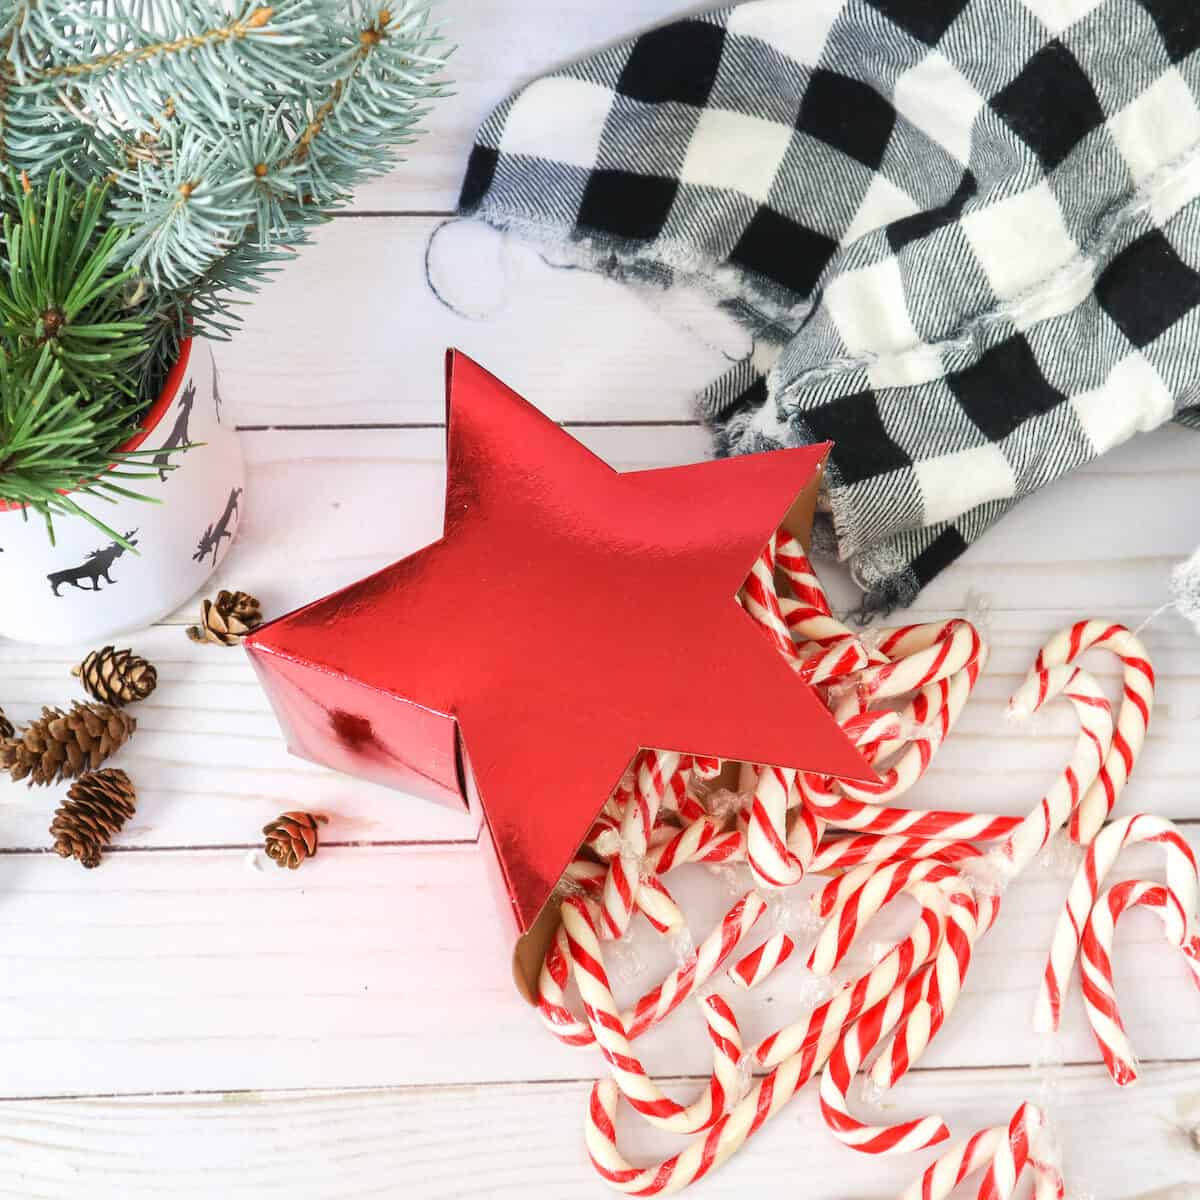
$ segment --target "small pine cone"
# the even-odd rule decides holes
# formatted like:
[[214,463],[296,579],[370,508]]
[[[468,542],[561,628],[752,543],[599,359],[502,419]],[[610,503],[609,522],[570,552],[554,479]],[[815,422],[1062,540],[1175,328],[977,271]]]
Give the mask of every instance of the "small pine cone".
[[203,600],[200,625],[187,628],[187,634],[193,640],[199,642],[210,642],[226,646],[236,645],[254,628],[263,621],[259,600],[244,591],[233,592],[221,590],[214,601]]
[[75,702],[68,713],[52,708],[43,708],[41,718],[30,723],[19,737],[12,737],[0,742],[0,768],[8,770],[14,780],[28,779],[30,784],[47,785],[94,770],[121,746],[136,728],[136,721],[122,711],[100,704],[86,704]]
[[96,700],[102,703],[119,706],[144,699],[154,691],[157,681],[156,668],[143,658],[133,655],[130,649],[115,650],[111,645],[92,652],[72,672],[81,682],[86,691]]
[[85,774],[69,787],[68,799],[56,810],[49,831],[54,840],[53,850],[63,858],[74,857],[87,869],[99,865],[102,850],[133,814],[135,806],[135,790],[125,771],[108,769]]
[[305,859],[315,855],[318,848],[318,826],[327,822],[327,817],[299,811],[286,812],[263,828],[263,832],[266,836],[265,853],[281,867],[296,869]]
[[15,734],[15,727],[0,708],[0,741],[12,738]]

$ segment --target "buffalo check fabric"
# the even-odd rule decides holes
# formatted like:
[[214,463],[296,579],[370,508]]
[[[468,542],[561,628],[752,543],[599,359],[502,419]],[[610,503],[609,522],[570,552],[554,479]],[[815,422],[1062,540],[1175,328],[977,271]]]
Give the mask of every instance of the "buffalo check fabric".
[[1134,435],[1175,418],[1200,426],[1200,6],[1193,0],[754,0],[659,27],[534,82],[500,106],[478,131],[459,210],[559,249],[563,258],[626,280],[700,287],[755,332],[755,350],[699,398],[721,454],[734,454],[829,439],[835,443],[826,484],[823,542],[852,564],[869,614],[905,604],[1018,500]]

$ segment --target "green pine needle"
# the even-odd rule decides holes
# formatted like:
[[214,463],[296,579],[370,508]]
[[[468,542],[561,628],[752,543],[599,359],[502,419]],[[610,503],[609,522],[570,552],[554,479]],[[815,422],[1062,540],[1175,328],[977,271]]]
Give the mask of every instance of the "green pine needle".
[[102,498],[120,486],[109,482],[109,468],[123,457],[116,450],[135,433],[145,405],[141,395],[150,350],[146,316],[124,302],[132,271],[121,263],[127,234],[106,221],[106,188],[100,184],[81,188],[56,171],[43,189],[11,180],[0,197],[4,251],[0,275],[0,499],[24,505],[42,515],[53,533],[53,515],[82,512],[71,492]]

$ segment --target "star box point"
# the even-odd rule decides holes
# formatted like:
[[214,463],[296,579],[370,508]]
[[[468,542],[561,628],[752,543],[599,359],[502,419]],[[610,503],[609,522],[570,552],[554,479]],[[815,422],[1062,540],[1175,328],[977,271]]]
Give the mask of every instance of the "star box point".
[[443,538],[361,581],[260,628],[245,643],[295,754],[351,774],[459,806],[477,796],[518,930],[528,931],[635,752],[644,747],[778,765],[860,780],[876,778],[813,691],[803,683],[735,599],[755,560],[821,467],[827,446],[805,447],[679,467],[619,473],[463,353],[447,354],[447,481]]

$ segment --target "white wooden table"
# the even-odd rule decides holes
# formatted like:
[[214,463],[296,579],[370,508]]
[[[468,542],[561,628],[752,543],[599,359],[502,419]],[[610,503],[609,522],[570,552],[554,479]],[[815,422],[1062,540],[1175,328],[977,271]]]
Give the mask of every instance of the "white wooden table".
[[[159,690],[137,710],[140,730],[119,761],[139,785],[138,813],[96,872],[44,853],[55,793],[0,785],[0,937],[7,968],[0,998],[0,1196],[73,1198],[596,1197],[605,1194],[582,1152],[583,1105],[599,1058],[552,1043],[509,983],[509,933],[492,909],[474,821],[289,759],[242,653],[192,645],[182,633],[191,608],[128,641],[159,666]],[[451,343],[474,355],[622,468],[691,461],[707,453],[707,436],[690,421],[689,398],[744,346],[736,330],[695,337],[616,284],[546,267],[534,253],[476,227],[449,228],[435,245],[432,265],[449,298],[481,319],[459,318],[431,296],[422,271],[429,236],[451,210],[474,125],[518,81],[683,6],[676,0],[493,0],[445,6],[460,48],[452,63],[458,92],[429,118],[431,133],[397,175],[372,185],[256,303],[237,342],[219,355],[250,463],[245,525],[216,585],[248,588],[276,615],[406,554],[436,535],[442,482],[442,350]],[[1005,1119],[1024,1097],[1048,1103],[1060,1132],[1075,1200],[1179,1200],[1200,1195],[1200,999],[1149,915],[1133,913],[1118,933],[1118,986],[1144,1069],[1142,1084],[1123,1095],[1103,1075],[1074,991],[1062,1037],[1047,1051],[1028,1030],[1032,1000],[1066,877],[1063,864],[1043,866],[1011,891],[1001,923],[982,948],[959,1010],[918,1071],[884,1102],[890,1117],[940,1110],[958,1135]],[[1147,437],[1025,504],[922,595],[914,617],[960,612],[972,589],[991,598],[993,657],[985,681],[913,801],[1026,812],[1069,753],[1072,718],[1057,708],[1028,731],[1006,725],[1002,706],[1044,637],[1080,615],[1102,615],[1137,624],[1165,599],[1168,566],[1200,543],[1200,441],[1176,429]],[[696,1195],[882,1200],[895,1195],[933,1156],[875,1161],[838,1146],[822,1126],[811,1087]],[[1200,844],[1200,639],[1168,615],[1145,634],[1161,678],[1160,702],[1145,755],[1122,807],[1167,814]],[[80,654],[0,644],[0,700],[17,720],[76,694],[66,669]],[[279,872],[256,851],[261,824],[288,807],[331,814],[321,855],[299,872]],[[691,1094],[707,1069],[699,1016],[689,1013],[646,1042],[646,1064]],[[747,1036],[758,1036],[803,1006],[804,971],[792,965],[742,1009]],[[682,889],[699,929],[727,899],[702,872]],[[626,1124],[630,1154],[652,1156],[676,1144]],[[831,570],[833,592],[847,602],[853,589]],[[1152,855],[1132,854],[1128,868],[1158,867]],[[1040,1055],[1067,1065],[1030,1069]]]

